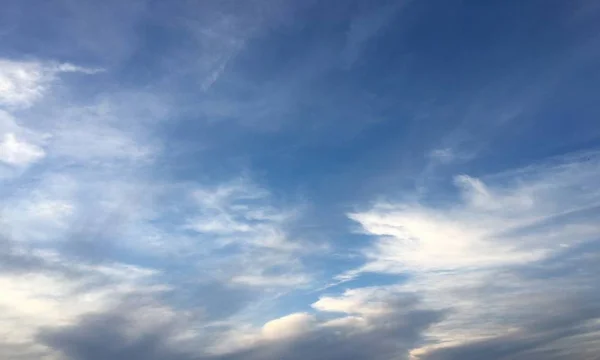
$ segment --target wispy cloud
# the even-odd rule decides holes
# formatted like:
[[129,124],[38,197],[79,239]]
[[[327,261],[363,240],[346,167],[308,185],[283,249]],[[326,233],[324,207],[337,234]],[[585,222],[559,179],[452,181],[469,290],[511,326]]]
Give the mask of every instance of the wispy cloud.
[[268,191],[243,178],[227,183],[222,183],[213,188],[209,186],[195,190],[192,195],[197,207],[190,214],[185,227],[205,237],[215,249],[223,248],[222,255],[219,261],[232,262],[230,266],[235,270],[230,279],[232,284],[263,287],[293,287],[308,283],[310,276],[302,270],[303,266],[299,258],[308,251],[307,245],[290,237],[287,228],[296,216],[297,210],[275,206],[272,198]]

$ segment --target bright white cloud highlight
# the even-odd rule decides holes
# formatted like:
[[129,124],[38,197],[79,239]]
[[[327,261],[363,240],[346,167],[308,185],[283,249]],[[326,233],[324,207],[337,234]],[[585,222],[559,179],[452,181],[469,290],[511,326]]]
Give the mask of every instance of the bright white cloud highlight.
[[14,133],[6,133],[0,141],[0,161],[4,162],[10,165],[20,166],[24,166],[37,161],[45,156],[45,153],[43,149],[35,145],[19,139],[17,137]]
[[267,322],[262,329],[262,334],[266,339],[271,340],[283,339],[297,336],[307,332],[314,326],[315,322],[314,316],[307,313],[295,313]]
[[47,83],[52,80],[54,74],[46,72],[40,63],[32,62],[21,62],[6,60],[0,60],[0,104],[11,106],[29,106],[36,100],[41,97],[46,88]]
[[28,107],[41,98],[46,92],[52,82],[56,80],[56,74],[63,72],[79,72],[87,74],[93,74],[103,70],[97,69],[90,69],[70,64],[59,64],[45,63],[33,61],[20,61],[4,59],[0,59],[0,105],[12,107]]
[[43,147],[47,135],[36,132],[20,125],[12,115],[6,111],[0,110],[0,162],[12,167],[23,168],[40,160],[46,156],[46,152]]
[[349,315],[370,316],[383,314],[390,311],[390,304],[389,299],[393,288],[387,288],[371,287],[369,288],[348,289],[341,296],[323,296],[316,302],[311,305],[315,309],[324,312],[341,313]]

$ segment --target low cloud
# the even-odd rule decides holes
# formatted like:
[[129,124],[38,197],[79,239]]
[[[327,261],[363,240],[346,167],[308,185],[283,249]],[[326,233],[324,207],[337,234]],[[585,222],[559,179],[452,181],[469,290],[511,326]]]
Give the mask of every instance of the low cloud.
[[[38,341],[53,350],[73,360],[89,360],[110,358],[115,360],[132,358],[161,359],[235,360],[240,359],[303,359],[307,358],[334,359],[409,359],[410,349],[423,341],[422,332],[429,326],[443,317],[443,313],[420,309],[417,300],[411,295],[407,295],[410,301],[403,301],[404,294],[388,291],[389,312],[384,316],[371,314],[365,318],[368,327],[349,322],[318,321],[318,314],[295,313],[268,322],[261,328],[243,334],[239,332],[225,332],[220,335],[217,328],[212,328],[208,334],[200,319],[192,326],[183,319],[191,319],[183,313],[174,314],[160,306],[137,302],[114,308],[110,311],[82,317],[78,323],[65,327],[44,329],[37,336]],[[216,354],[214,345],[220,341],[228,342],[229,346],[220,348]],[[233,343],[222,336],[237,336],[238,344]]]

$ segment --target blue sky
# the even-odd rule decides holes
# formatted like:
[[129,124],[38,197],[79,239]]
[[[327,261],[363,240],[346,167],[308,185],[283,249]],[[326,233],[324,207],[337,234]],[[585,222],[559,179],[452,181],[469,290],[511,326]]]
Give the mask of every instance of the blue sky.
[[600,8],[595,1],[476,1],[442,0],[319,1],[313,0],[173,1],[3,0],[0,21],[0,358],[23,360],[170,359],[184,360],[291,359],[406,359],[415,360],[484,359],[593,359],[600,350],[600,289],[597,284],[600,260],[600,104]]

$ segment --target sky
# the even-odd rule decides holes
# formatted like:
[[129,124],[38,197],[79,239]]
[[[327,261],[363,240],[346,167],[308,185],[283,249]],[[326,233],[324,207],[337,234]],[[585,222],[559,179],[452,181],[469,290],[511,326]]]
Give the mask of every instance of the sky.
[[600,353],[600,8],[595,0],[242,0],[0,0],[0,358],[12,360],[307,360],[596,360]]

